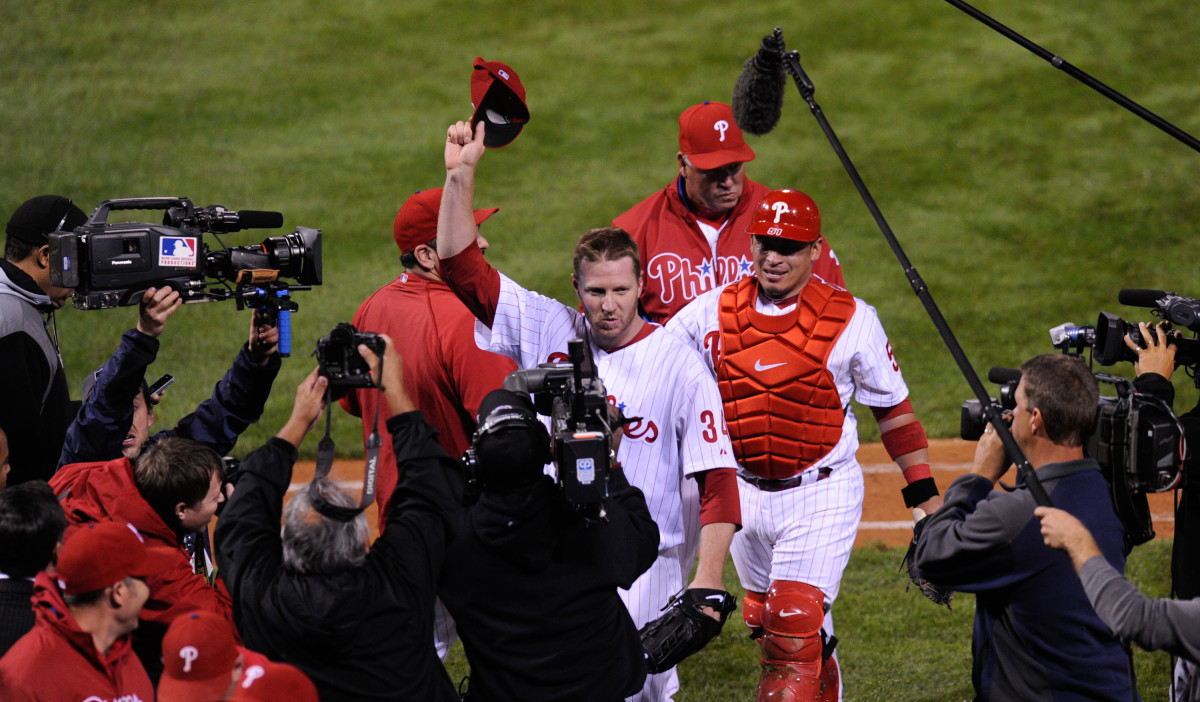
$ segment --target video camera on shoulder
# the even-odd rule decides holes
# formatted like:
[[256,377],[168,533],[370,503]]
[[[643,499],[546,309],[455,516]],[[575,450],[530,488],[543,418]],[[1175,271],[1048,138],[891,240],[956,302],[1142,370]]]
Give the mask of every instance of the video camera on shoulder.
[[[74,289],[73,305],[80,310],[105,309],[139,304],[146,290],[168,286],[177,291],[185,304],[236,298],[238,309],[248,308],[264,311],[270,324],[279,328],[279,354],[288,357],[291,351],[290,314],[299,308],[289,297],[292,291],[308,290],[322,282],[321,230],[298,226],[292,234],[266,238],[258,245],[226,247],[217,235],[253,228],[277,228],[283,225],[282,213],[250,210],[235,211],[216,205],[198,208],[187,198],[171,197],[112,199],[100,204],[85,224],[72,231],[49,234],[51,284]],[[122,210],[164,210],[162,224],[108,221],[110,213]],[[220,247],[212,250],[203,240],[204,233],[212,234]],[[296,284],[285,283],[280,278],[295,278]]]
[[[50,235],[50,274],[53,285],[75,289],[74,304],[79,309],[106,309],[137,304],[148,288],[169,286],[178,291],[185,303],[226,299],[238,295],[232,284],[273,281],[279,278],[293,278],[301,285],[321,285],[321,231],[301,226],[286,236],[270,237],[256,245],[229,247],[211,248],[202,240],[205,233],[217,235],[253,228],[278,228],[284,223],[281,213],[249,210],[235,211],[216,205],[198,208],[185,197],[151,197],[107,200],[99,205],[84,225],[71,232],[57,232]],[[109,214],[121,210],[164,210],[163,223],[108,222]]]
[[315,354],[318,358],[319,372],[328,379],[330,389],[335,399],[345,395],[352,389],[377,387],[376,383],[372,380],[368,363],[358,352],[358,345],[365,345],[382,358],[386,347],[384,339],[374,332],[359,331],[351,323],[338,323],[330,333],[318,339]]
[[588,521],[605,520],[605,501],[608,495],[608,480],[614,458],[611,446],[613,431],[609,423],[609,408],[606,391],[583,339],[569,341],[568,350],[569,363],[546,363],[534,368],[514,371],[505,379],[504,389],[532,394],[535,408],[541,414],[551,417],[552,451],[558,474],[558,482],[565,500]]

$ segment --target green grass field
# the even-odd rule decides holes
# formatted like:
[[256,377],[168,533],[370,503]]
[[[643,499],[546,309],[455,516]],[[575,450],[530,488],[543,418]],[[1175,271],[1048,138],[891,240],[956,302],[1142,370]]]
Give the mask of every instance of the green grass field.
[[[770,0],[749,4],[616,0],[607,3],[363,0],[176,3],[145,0],[2,0],[0,9],[0,214],[36,193],[66,193],[88,211],[104,199],[171,195],[229,207],[283,211],[286,230],[226,235],[227,245],[251,244],[301,225],[324,230],[325,285],[296,295],[294,357],[286,363],[264,420],[235,449],[245,454],[286,421],[295,385],[311,368],[314,342],[399,270],[390,224],[400,203],[414,190],[441,185],[444,128],[470,115],[468,79],[475,56],[511,63],[527,87],[532,120],[516,144],[488,154],[479,173],[477,203],[502,209],[485,227],[492,263],[525,284],[569,302],[569,250],[578,233],[607,221],[673,178],[678,112],[701,99],[728,100],[743,61],[774,26],[779,25],[817,87],[818,101],[981,377],[991,365],[1012,365],[1049,348],[1047,329],[1067,320],[1091,324],[1102,309],[1136,321],[1148,313],[1116,303],[1121,287],[1159,288],[1200,297],[1195,260],[1196,153],[943,2],[867,0],[799,4]],[[850,290],[877,307],[905,372],[917,410],[932,436],[956,435],[959,404],[971,394],[862,202],[800,96],[789,86],[782,122],[772,134],[749,140],[759,156],[747,169],[755,181],[807,190],[822,208],[826,237],[840,257]],[[1188,2],[1110,0],[1085,3],[981,0],[979,7],[1191,133],[1200,133],[1200,16]],[[896,589],[895,554],[866,551],[853,559],[842,601],[845,665],[853,699],[958,700],[968,696],[969,603],[943,615],[900,593],[884,608],[875,597],[873,577]],[[168,426],[206,397],[247,333],[248,315],[227,302],[186,307],[171,320],[154,370],[179,377],[158,416]],[[57,314],[65,363],[76,395],[82,376],[104,362],[137,313],[129,309]],[[749,645],[727,632],[714,662],[687,667],[685,689],[704,666],[712,690],[687,699],[744,699]],[[341,415],[334,418],[339,455],[362,455],[357,422]],[[1178,374],[1181,403],[1195,402],[1191,380]],[[874,424],[864,422],[863,439],[875,437]]]

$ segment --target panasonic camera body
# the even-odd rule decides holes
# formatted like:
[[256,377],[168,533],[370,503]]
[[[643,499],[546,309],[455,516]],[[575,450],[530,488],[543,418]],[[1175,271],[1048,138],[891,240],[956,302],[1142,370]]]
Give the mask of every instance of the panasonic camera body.
[[[321,230],[302,227],[287,235],[267,238],[257,245],[212,248],[203,240],[206,234],[217,235],[252,228],[276,228],[282,226],[282,214],[275,212],[229,210],[220,206],[196,207],[185,197],[155,197],[107,200],[99,205],[86,223],[72,232],[57,232],[49,235],[51,284],[74,289],[74,306],[80,309],[105,309],[137,304],[147,288],[169,286],[178,291],[185,303],[218,300],[249,294],[252,287],[284,278],[294,279],[303,287],[322,283]],[[108,222],[110,213],[121,210],[163,210],[162,224],[138,222]]]

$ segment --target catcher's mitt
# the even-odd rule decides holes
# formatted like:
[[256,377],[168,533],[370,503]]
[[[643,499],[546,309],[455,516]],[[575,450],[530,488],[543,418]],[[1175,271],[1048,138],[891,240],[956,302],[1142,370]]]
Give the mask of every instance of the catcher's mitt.
[[[917,586],[927,598],[936,604],[945,606],[950,610],[953,591],[934,585],[920,576],[915,566],[915,551],[925,525],[929,517],[925,515],[914,524],[912,539],[904,556],[901,566],[901,570],[906,570],[912,585]],[[906,591],[910,587],[906,585]]]
[[[645,625],[639,632],[650,674],[659,673],[670,669],[689,656],[703,649],[709,641],[719,634],[729,614],[736,609],[736,599],[728,592],[715,589],[696,588],[681,590],[663,609],[666,613]],[[720,619],[714,619],[701,610],[706,606],[715,609]]]

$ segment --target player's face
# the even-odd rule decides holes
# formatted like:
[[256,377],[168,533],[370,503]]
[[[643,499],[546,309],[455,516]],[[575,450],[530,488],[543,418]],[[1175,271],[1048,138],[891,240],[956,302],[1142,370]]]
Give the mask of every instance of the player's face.
[[740,198],[744,187],[744,164],[739,162],[709,170],[699,169],[691,165],[679,154],[678,158],[685,185],[685,190],[689,200],[693,205],[717,214],[723,214],[734,208]]
[[224,494],[222,490],[222,484],[218,474],[214,472],[211,476],[209,492],[197,505],[183,507],[180,516],[180,522],[182,529],[186,532],[196,532],[207,527],[218,507],[224,500]]
[[618,348],[632,341],[645,323],[638,314],[638,301],[641,289],[640,273],[635,266],[632,258],[625,257],[614,261],[580,262],[579,276],[573,276],[573,282],[591,330],[592,338],[599,347],[605,349]]
[[134,410],[132,424],[122,444],[122,454],[132,461],[138,456],[140,450],[147,440],[149,435],[149,430],[154,420],[153,408],[147,405],[143,392],[138,392],[134,400]]
[[811,277],[813,264],[820,255],[821,240],[807,243],[772,237],[754,236],[751,247],[752,255],[761,292],[770,299],[781,300],[798,294]]

